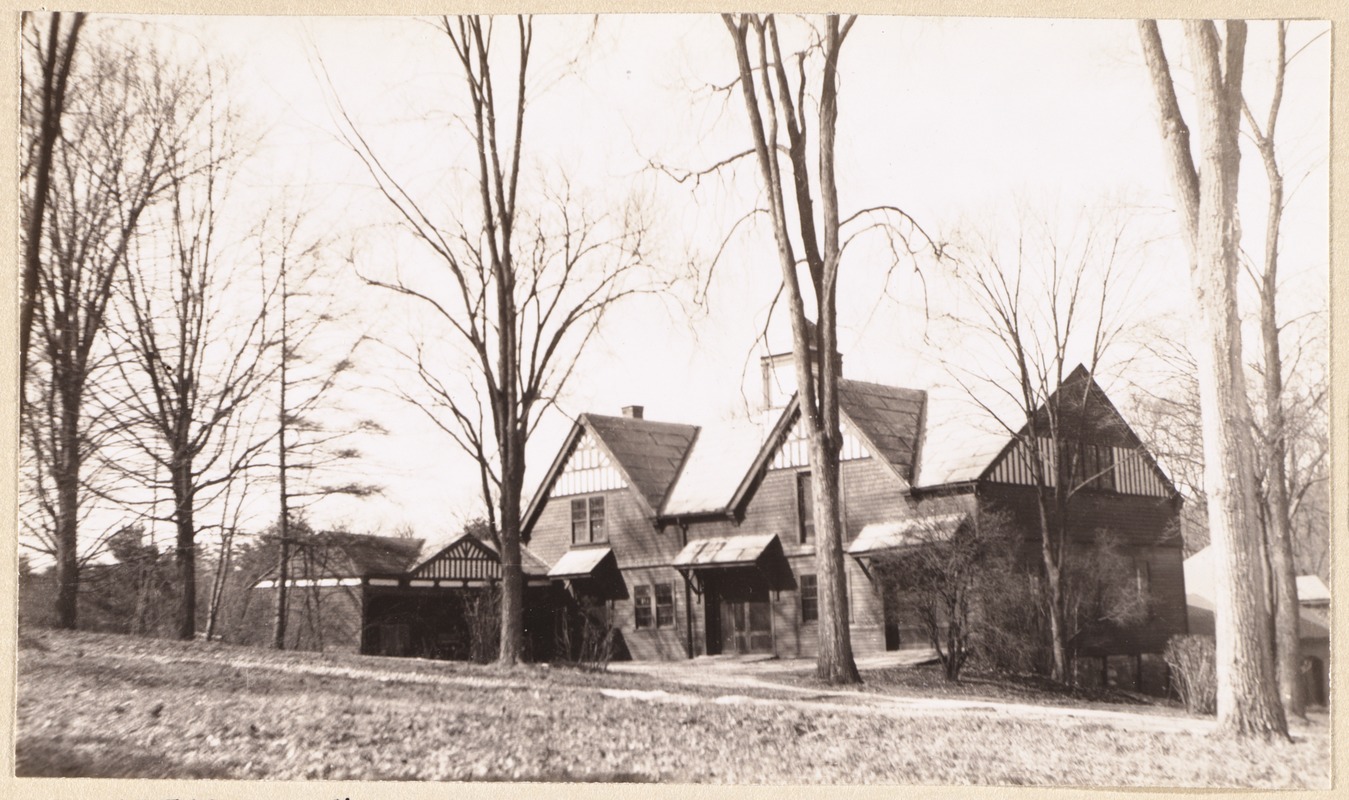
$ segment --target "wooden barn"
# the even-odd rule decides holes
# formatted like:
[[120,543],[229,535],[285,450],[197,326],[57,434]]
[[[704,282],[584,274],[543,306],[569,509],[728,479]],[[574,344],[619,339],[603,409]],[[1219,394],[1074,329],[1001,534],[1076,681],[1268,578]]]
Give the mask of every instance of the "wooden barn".
[[[626,407],[621,416],[582,414],[568,434],[523,519],[529,549],[552,566],[548,576],[606,606],[633,659],[677,659],[716,654],[766,653],[786,657],[815,655],[818,624],[817,586],[807,443],[792,385],[789,353],[764,358],[764,412],[761,419],[705,426],[648,420],[639,406]],[[927,645],[913,621],[885,602],[868,567],[870,559],[906,544],[904,530],[915,521],[955,529],[994,512],[1025,530],[1024,563],[1032,570],[1037,559],[1034,491],[1016,437],[937,404],[926,391],[841,379],[840,394],[844,441],[840,456],[849,616],[856,654]],[[1075,435],[1093,471],[1070,505],[1071,536],[1082,545],[1108,530],[1119,544],[1135,579],[1152,599],[1146,623],[1109,631],[1077,644],[1079,655],[1095,657],[1106,680],[1137,683],[1172,635],[1186,632],[1184,575],[1177,521],[1181,500],[1174,487],[1087,372],[1079,367],[1064,384],[1089,393],[1089,413],[1075,424]]]
[[[472,623],[476,615],[486,615],[496,625],[490,590],[500,579],[500,560],[492,545],[463,533],[445,545],[429,550],[424,540],[326,532],[309,537],[295,547],[288,608],[288,644],[291,648],[447,659],[468,659],[473,647]],[[531,652],[546,658],[551,642],[551,612],[553,587],[546,576],[547,566],[525,549],[523,555],[531,617],[526,626],[531,635]],[[276,579],[274,573],[255,583],[250,617],[254,627],[268,629],[275,601]]]

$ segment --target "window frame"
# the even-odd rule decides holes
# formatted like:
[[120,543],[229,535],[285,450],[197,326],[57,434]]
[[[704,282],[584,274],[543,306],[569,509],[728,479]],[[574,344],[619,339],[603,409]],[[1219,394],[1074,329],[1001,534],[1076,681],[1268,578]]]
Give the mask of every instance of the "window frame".
[[605,494],[595,494],[571,498],[570,505],[571,541],[572,545],[602,543],[608,542]]
[[799,606],[801,623],[815,622],[819,621],[818,590],[818,576],[813,573],[799,575],[798,580]]
[[[653,604],[654,629],[669,629],[675,627],[677,618],[674,586],[672,582],[655,583],[652,588]],[[661,603],[662,590],[668,592],[668,604]],[[669,620],[662,622],[662,611],[667,611]]]
[[654,629],[656,620],[654,612],[654,607],[652,587],[646,584],[639,584],[634,586],[633,593],[634,621],[634,630]]
[[795,485],[797,520],[798,543],[803,546],[812,545],[816,542],[813,508],[813,487],[811,481],[812,473],[808,470],[803,470],[795,473]]

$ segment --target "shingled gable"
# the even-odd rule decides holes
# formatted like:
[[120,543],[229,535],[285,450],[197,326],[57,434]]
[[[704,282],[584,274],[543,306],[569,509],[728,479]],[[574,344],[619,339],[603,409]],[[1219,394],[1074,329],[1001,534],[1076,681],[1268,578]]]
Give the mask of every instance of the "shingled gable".
[[618,417],[582,413],[528,506],[522,527],[526,531],[531,529],[546,501],[552,487],[563,470],[577,444],[586,433],[590,434],[618,471],[648,517],[654,520],[686,457],[698,432],[697,426],[627,417]]

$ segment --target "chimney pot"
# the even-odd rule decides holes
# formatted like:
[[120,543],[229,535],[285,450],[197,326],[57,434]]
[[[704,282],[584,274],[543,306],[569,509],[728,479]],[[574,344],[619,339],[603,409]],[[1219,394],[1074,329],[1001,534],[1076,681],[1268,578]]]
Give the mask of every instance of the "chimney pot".
[[622,407],[622,415],[625,417],[635,419],[643,419],[644,407],[640,405],[630,405]]

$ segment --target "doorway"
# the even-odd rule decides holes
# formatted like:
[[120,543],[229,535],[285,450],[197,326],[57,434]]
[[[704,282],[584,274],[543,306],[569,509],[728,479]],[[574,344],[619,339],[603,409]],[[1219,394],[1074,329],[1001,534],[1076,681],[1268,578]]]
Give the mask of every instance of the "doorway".
[[709,596],[707,606],[707,640],[709,654],[753,654],[774,652],[773,622],[767,582],[763,575],[754,569],[728,569],[707,581]]

